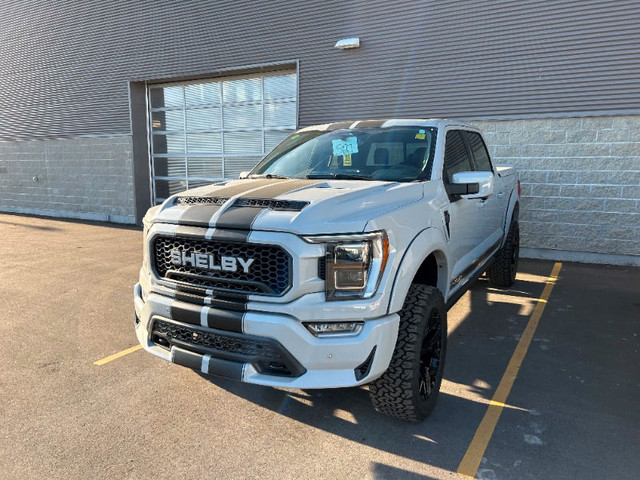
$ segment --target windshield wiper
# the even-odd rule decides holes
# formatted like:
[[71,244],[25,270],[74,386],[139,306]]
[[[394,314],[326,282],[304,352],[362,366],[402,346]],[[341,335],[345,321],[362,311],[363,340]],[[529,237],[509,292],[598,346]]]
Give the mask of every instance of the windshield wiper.
[[285,175],[266,173],[268,174],[253,174],[248,177],[249,178],[259,178],[278,179],[289,179],[292,177],[284,176]]
[[371,180],[370,176],[366,176],[354,174],[337,173],[333,174],[313,174],[313,173],[306,176],[307,179],[340,179],[363,180]]

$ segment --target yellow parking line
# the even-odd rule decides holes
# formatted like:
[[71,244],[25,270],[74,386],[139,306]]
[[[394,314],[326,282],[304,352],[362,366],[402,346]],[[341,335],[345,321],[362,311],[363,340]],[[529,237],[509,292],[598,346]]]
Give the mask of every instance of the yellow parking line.
[[99,360],[95,361],[93,364],[98,366],[103,365],[116,359],[126,355],[134,352],[142,348],[141,345],[136,345],[136,346],[129,348]]
[[541,296],[538,300],[525,329],[517,345],[486,412],[457,470],[458,473],[469,477],[475,477],[478,468],[495,428],[524,358],[527,352],[540,319],[559,274],[562,264],[556,261],[550,275],[547,279],[546,284]]

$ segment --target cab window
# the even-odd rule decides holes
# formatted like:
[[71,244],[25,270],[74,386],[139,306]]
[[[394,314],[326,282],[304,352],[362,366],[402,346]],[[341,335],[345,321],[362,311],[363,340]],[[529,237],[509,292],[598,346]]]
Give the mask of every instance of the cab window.
[[490,158],[483,140],[481,136],[476,132],[465,131],[463,133],[466,138],[472,153],[475,165],[478,171],[493,171],[491,165]]
[[443,181],[449,184],[454,173],[466,171],[471,171],[475,170],[472,165],[468,150],[464,142],[460,130],[448,131],[446,136],[443,172]]

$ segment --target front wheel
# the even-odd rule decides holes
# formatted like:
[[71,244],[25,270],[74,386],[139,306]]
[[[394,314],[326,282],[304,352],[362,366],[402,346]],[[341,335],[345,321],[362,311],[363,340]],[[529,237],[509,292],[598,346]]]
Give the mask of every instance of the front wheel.
[[369,385],[370,397],[374,407],[379,412],[399,419],[416,422],[424,420],[432,411],[436,403],[441,384],[444,366],[447,341],[447,315],[442,294],[436,287],[414,284],[410,288],[400,315],[400,322],[397,343],[388,370],[380,377]]

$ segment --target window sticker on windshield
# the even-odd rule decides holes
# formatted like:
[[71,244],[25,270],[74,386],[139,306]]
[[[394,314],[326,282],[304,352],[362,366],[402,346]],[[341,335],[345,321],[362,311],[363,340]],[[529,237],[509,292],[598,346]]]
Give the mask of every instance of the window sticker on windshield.
[[415,139],[424,140],[425,140],[426,136],[426,134],[425,130],[422,129],[421,128],[415,136]]
[[345,154],[343,157],[343,166],[349,167],[352,166],[352,161],[351,154]]
[[333,155],[338,156],[342,156],[344,155],[358,153],[358,149],[357,138],[352,136],[347,138],[344,140],[340,139],[336,139],[332,140],[333,148]]

